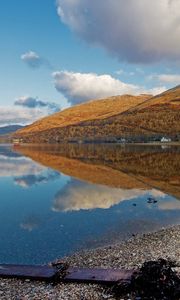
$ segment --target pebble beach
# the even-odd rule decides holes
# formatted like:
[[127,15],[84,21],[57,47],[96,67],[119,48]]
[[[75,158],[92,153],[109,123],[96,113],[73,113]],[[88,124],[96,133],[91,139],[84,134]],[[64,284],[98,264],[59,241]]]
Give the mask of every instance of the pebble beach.
[[[145,261],[154,260],[161,258],[173,260],[180,264],[180,224],[172,227],[155,232],[136,236],[126,241],[117,243],[112,245],[87,251],[82,251],[71,256],[55,261],[58,262],[64,262],[71,266],[85,267],[110,268],[139,269]],[[57,300],[101,300],[105,299],[114,300],[116,299],[108,292],[106,288],[100,285],[90,284],[61,284],[61,283],[54,285],[50,283],[37,282],[28,280],[4,279],[0,279],[0,300],[42,300],[48,300],[52,299]],[[129,299],[137,299],[127,295],[127,297],[118,299],[124,300]]]

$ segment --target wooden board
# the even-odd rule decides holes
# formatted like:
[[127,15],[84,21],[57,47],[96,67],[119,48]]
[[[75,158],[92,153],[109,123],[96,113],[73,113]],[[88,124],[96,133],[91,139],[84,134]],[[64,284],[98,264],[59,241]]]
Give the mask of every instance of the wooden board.
[[103,269],[91,268],[93,269],[85,268],[69,267],[64,271],[64,265],[58,265],[58,269],[54,266],[26,265],[0,265],[0,277],[5,278],[29,279],[32,280],[40,280],[64,282],[90,283],[103,283],[105,284],[114,283],[118,281],[126,282],[130,282],[132,276],[134,272],[133,270],[126,270],[116,269],[118,270],[110,269]]
[[77,268],[68,268],[67,270],[67,274],[63,279],[63,281],[68,282],[73,282],[94,283],[102,283],[104,284],[115,283],[119,281],[126,282],[130,282],[132,276],[134,272],[134,270],[130,270],[112,269],[100,269],[92,268],[94,269],[84,268],[79,268],[75,267]]
[[0,265],[0,277],[7,278],[20,278],[24,279],[43,280],[50,280],[56,275],[57,271],[57,269],[50,266],[32,265],[10,265],[6,264],[8,265]]

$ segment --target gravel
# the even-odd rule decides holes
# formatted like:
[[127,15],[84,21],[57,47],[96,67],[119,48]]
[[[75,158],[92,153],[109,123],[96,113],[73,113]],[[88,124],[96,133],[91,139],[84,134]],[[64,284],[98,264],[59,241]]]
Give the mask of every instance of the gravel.
[[[142,266],[145,261],[153,260],[157,260],[160,258],[174,260],[180,264],[180,225],[176,226],[153,233],[146,234],[134,237],[124,242],[109,246],[92,250],[76,253],[70,257],[67,257],[62,260],[58,260],[55,262],[63,262],[67,263],[71,266],[87,267],[120,268],[130,269],[132,268],[136,269]],[[112,295],[108,294],[107,289],[100,285],[84,284],[59,284],[55,285],[47,283],[30,281],[28,280],[0,279],[0,300],[31,300],[29,299],[47,300],[51,299],[56,300],[101,300],[105,299],[114,300]],[[129,297],[118,299],[137,299]]]

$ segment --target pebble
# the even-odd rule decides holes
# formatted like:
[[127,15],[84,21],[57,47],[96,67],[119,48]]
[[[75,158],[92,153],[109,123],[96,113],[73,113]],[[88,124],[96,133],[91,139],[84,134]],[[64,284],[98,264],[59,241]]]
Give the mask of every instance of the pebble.
[[[64,258],[63,261],[71,266],[86,267],[95,267],[116,268],[137,269],[147,260],[156,260],[160,258],[175,260],[180,264],[180,225],[178,225],[173,227],[149,234],[137,235],[127,241],[105,247],[87,251],[83,251],[75,254],[69,257]],[[89,284],[61,284],[53,285],[41,282],[35,282],[28,280],[4,279],[0,279],[0,300],[101,300],[106,299],[111,300],[115,300],[112,295],[108,294],[106,289],[101,285]],[[133,299],[128,294],[127,297],[119,300],[141,300],[140,296]]]

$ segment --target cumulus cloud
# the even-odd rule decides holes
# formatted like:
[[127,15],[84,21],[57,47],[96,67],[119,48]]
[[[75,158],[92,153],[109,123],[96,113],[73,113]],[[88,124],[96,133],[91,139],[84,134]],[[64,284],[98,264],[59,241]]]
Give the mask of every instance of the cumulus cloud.
[[53,207],[53,211],[61,211],[65,212],[70,211],[78,211],[82,209],[84,210],[91,209],[101,208],[102,209],[107,209],[123,201],[133,199],[139,196],[144,196],[142,195],[148,194],[149,191],[152,196],[154,194],[154,190],[150,191],[137,189],[118,189],[110,188],[106,186],[97,185],[83,182],[73,179],[65,186],[65,187],[56,194]]
[[132,71],[128,72],[123,70],[124,69],[120,69],[116,71],[115,70],[115,74],[117,74],[119,76],[123,75],[130,76],[134,76],[135,74],[136,73]]
[[42,64],[42,60],[39,55],[35,52],[34,51],[31,51],[27,52],[21,55],[21,59],[29,66],[32,68],[39,68]]
[[21,124],[25,125],[30,124],[35,121],[50,114],[54,113],[60,110],[60,106],[58,104],[51,102],[47,102],[28,96],[24,96],[19,98],[14,102],[15,106],[0,106],[1,115],[0,122],[0,126],[2,126],[14,124]]
[[57,0],[57,11],[61,21],[68,25],[70,28],[82,38],[91,44],[101,46],[120,59],[126,60],[130,62],[141,62],[145,63],[159,61],[163,59],[170,60],[180,60],[180,1],[178,0],[129,0],[97,0],[79,0],[75,1],[69,0]]
[[46,102],[33,97],[27,96],[23,96],[19,98],[13,103],[16,105],[22,106],[30,108],[43,107],[47,107],[54,112],[58,111],[60,110],[60,106],[58,104],[50,102]]
[[42,66],[44,66],[50,69],[53,69],[52,65],[50,63],[47,59],[43,58],[35,52],[33,51],[29,51],[21,55],[21,57],[22,61],[23,61],[30,67],[36,69]]
[[46,113],[40,109],[34,109],[22,108],[18,108],[11,106],[0,106],[1,116],[0,121],[0,125],[13,124],[27,124],[31,123],[39,118],[44,116],[48,114]]
[[155,75],[150,75],[148,78],[148,79],[153,80],[159,81],[159,82],[167,84],[171,84],[175,85],[178,84],[176,85],[180,84],[180,74],[153,74]]
[[31,108],[34,108],[40,106],[44,106],[42,107],[46,106],[45,102],[42,101],[32,97],[28,97],[24,96],[25,97],[20,97],[20,98],[16,100],[14,104],[17,105],[23,106]]
[[122,75],[127,73],[122,69],[120,69],[114,72],[118,75]]
[[159,87],[155,89],[150,90],[146,90],[146,89],[137,85],[122,82],[122,81],[111,76],[106,74],[102,75],[98,75],[94,73],[77,73],[65,71],[59,71],[52,73],[54,80],[55,86],[57,90],[65,95],[70,103],[75,104],[88,100],[93,99],[97,99],[105,97],[126,94],[134,94],[134,95],[142,93],[160,93],[166,89],[163,87]]
[[162,93],[167,90],[166,86],[161,86],[163,85],[155,87],[154,87],[148,90],[146,90],[146,93],[152,94],[153,95],[157,95]]
[[0,106],[1,117],[0,120],[0,126],[3,126],[13,124],[29,124],[41,118],[50,114],[49,108],[35,108],[37,109],[32,108],[22,107],[4,106]]

